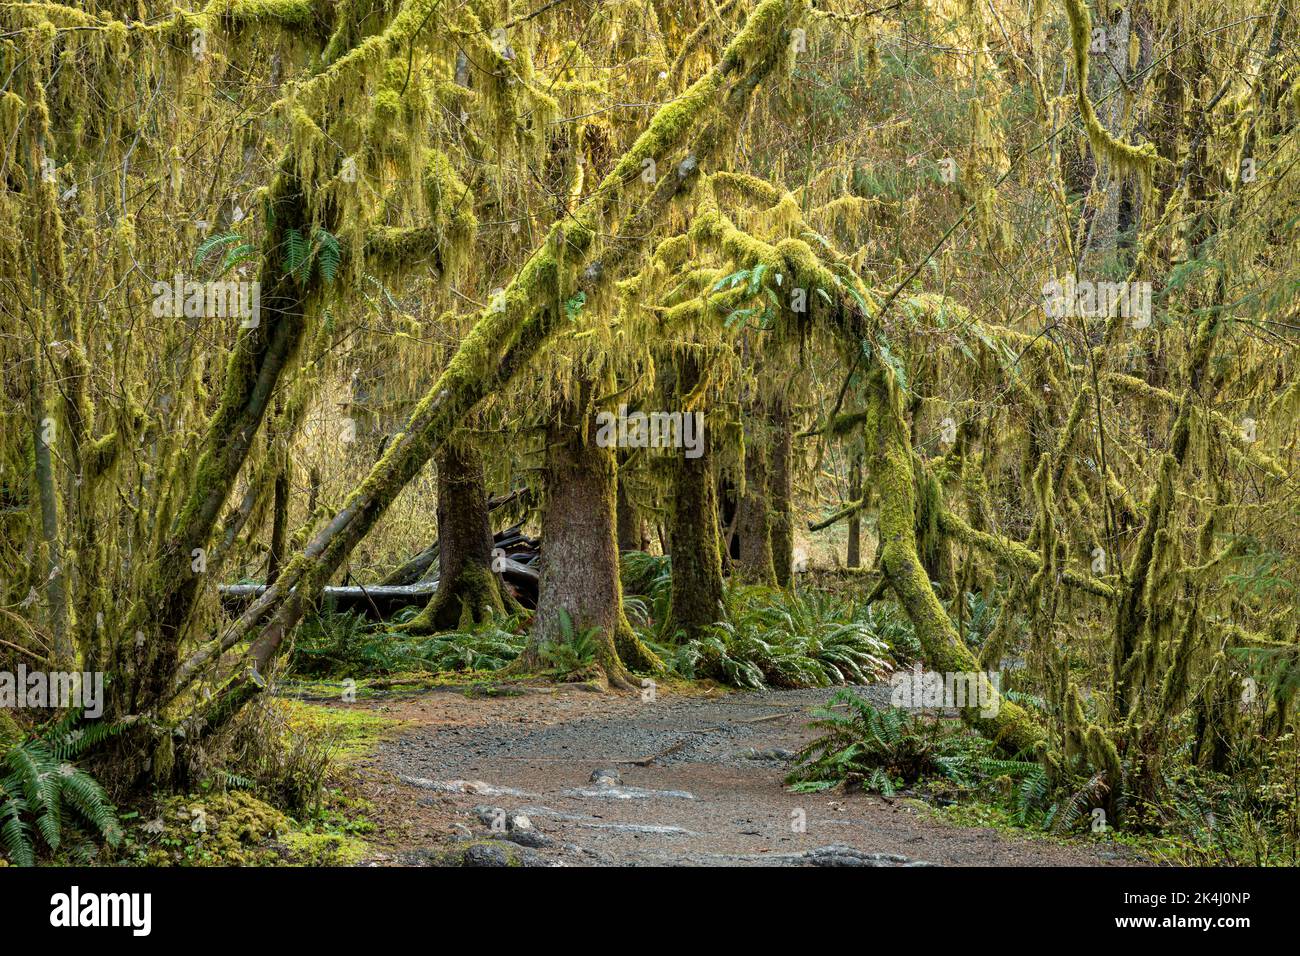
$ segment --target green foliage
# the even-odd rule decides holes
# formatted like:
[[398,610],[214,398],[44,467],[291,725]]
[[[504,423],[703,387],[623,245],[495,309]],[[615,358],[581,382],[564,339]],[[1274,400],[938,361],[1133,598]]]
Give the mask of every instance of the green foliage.
[[964,595],[966,608],[964,638],[968,646],[980,648],[997,623],[1000,607],[994,604],[986,594],[968,592]]
[[[372,625],[358,613],[332,614],[325,613],[307,619],[299,630],[291,658],[291,671],[303,677],[359,677],[367,675],[412,672],[436,673],[450,671],[499,669],[519,656],[526,642],[517,618],[509,617],[487,622],[479,626],[423,637],[410,636],[382,625]],[[419,608],[411,608],[398,615],[392,623],[397,627],[418,612]]]
[[413,641],[411,649],[412,658],[417,658],[430,670],[436,672],[448,671],[495,670],[502,668],[519,656],[526,643],[524,636],[502,626],[484,625],[471,630],[459,630],[438,635],[423,642]]
[[575,322],[585,306],[587,298],[585,292],[580,291],[565,301],[565,314],[569,322]]
[[1278,572],[1287,564],[1284,556],[1275,552],[1260,549],[1252,543],[1247,554],[1240,556],[1235,563],[1239,569],[1225,576],[1225,581],[1242,591],[1246,595],[1256,598],[1267,597],[1276,593],[1293,591],[1296,585]]
[[1155,854],[1160,860],[1183,865],[1212,866],[1300,866],[1300,751],[1295,734],[1290,732],[1261,747],[1258,742],[1238,742],[1224,772],[1214,772],[1193,765],[1184,759],[1164,770],[1159,798],[1134,807],[1135,823],[1163,834],[1155,843]]
[[197,248],[194,258],[194,265],[197,269],[216,252],[224,251],[218,273],[224,273],[232,265],[246,257],[253,251],[252,247],[246,242],[241,234],[232,232],[208,237]]
[[341,733],[335,727],[311,727],[309,732],[292,724],[293,709],[283,700],[260,701],[241,712],[226,731],[206,749],[199,772],[205,779],[202,789],[215,791],[246,790],[255,792],[259,798],[299,819],[311,819],[320,812],[323,789],[339,750]]
[[624,607],[630,621],[639,628],[651,629],[656,625],[662,626],[669,619],[672,588],[671,557],[666,555],[652,555],[637,551],[623,553],[620,559],[620,575],[625,596]]
[[0,759],[0,847],[8,858],[20,866],[35,865],[38,838],[51,853],[64,847],[76,861],[87,862],[93,857],[93,839],[99,839],[115,847],[123,837],[116,812],[100,784],[91,775],[68,762],[70,757],[113,732],[107,728],[92,735],[73,726],[80,716],[75,713],[10,747]]
[[596,658],[598,626],[577,631],[567,611],[561,607],[557,614],[560,632],[558,639],[541,642],[538,647],[538,654],[543,663],[561,679],[585,675]]
[[850,683],[866,684],[878,679],[890,670],[885,658],[889,647],[876,630],[877,620],[868,608],[859,612],[852,603],[817,591],[787,592],[760,586],[733,588],[728,595],[728,619],[713,626],[703,638],[676,649],[658,649],[674,669],[688,678],[705,677],[738,687],[757,689],[767,687],[819,687]]
[[881,710],[850,690],[836,692],[825,707],[814,711],[811,726],[823,733],[797,754],[798,765],[786,779],[796,792],[817,792],[843,784],[889,795],[918,781],[924,775],[951,772],[941,760],[937,722],[920,722],[906,711],[894,708]]
[[1017,819],[1025,824],[1047,795],[1047,777],[1038,763],[1003,759],[993,756],[988,742],[972,734],[947,728],[941,720],[923,719],[901,708],[880,709],[848,689],[837,692],[825,707],[814,712],[811,727],[823,732],[797,754],[797,765],[786,780],[796,792],[816,792],[843,785],[888,795],[919,784],[924,778],[935,778],[963,788],[982,787],[995,780],[1020,781],[1016,804]]
[[283,249],[285,269],[299,284],[305,285],[311,277],[314,266],[325,285],[333,283],[337,275],[341,257],[341,247],[336,237],[326,230],[317,227],[312,230],[309,238],[296,228],[287,229],[284,236]]
[[857,606],[853,618],[887,647],[894,662],[900,666],[909,664],[922,659],[922,649],[911,622],[897,604],[890,602],[879,602],[865,606]]

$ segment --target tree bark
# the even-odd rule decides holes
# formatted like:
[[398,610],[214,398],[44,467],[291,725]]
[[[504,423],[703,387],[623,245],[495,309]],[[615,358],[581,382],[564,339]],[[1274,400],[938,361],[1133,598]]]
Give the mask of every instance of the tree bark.
[[787,587],[792,583],[793,543],[792,461],[793,457],[792,434],[789,408],[785,395],[777,395],[771,400],[769,417],[770,431],[770,475],[771,515],[770,544],[776,582],[780,587]]
[[758,426],[745,435],[745,487],[738,503],[736,526],[739,556],[735,564],[735,573],[740,579],[753,583],[775,585],[777,580],[774,567],[771,535],[772,527],[767,447],[763,444],[762,412],[760,407],[755,403],[750,405],[747,419]]
[[620,553],[628,551],[645,550],[641,546],[642,537],[641,528],[642,523],[628,495],[624,473],[626,455],[619,455],[616,510],[617,518],[617,540]]
[[[672,522],[670,536],[673,546],[671,561],[671,609],[667,634],[692,639],[706,627],[722,617],[723,586],[716,487],[712,464],[711,442],[706,424],[701,436],[701,455],[690,459],[680,452],[675,453],[672,477]],[[678,395],[684,396],[697,386],[700,376],[698,358],[687,353],[678,361]]]
[[548,428],[545,462],[545,498],[542,511],[542,569],[534,632],[520,663],[525,669],[539,666],[541,646],[590,634],[595,646],[595,661],[611,685],[627,690],[636,685],[622,655],[629,652],[627,664],[637,667],[652,666],[656,661],[635,637],[624,616],[615,528],[616,468],[613,450],[597,446],[595,415],[591,411],[592,381],[586,380],[576,385],[577,396],[562,402]]
[[[860,511],[855,511],[848,523],[848,534],[846,564],[848,568],[857,568],[861,566],[861,528]],[[862,496],[862,460],[861,453],[855,449],[850,462],[848,496],[850,501],[859,501]]]
[[467,441],[453,441],[443,446],[436,455],[438,486],[437,506],[439,578],[437,591],[423,611],[408,623],[406,630],[416,634],[454,629],[462,623],[479,623],[504,611],[499,583],[491,571],[492,536],[482,458]]

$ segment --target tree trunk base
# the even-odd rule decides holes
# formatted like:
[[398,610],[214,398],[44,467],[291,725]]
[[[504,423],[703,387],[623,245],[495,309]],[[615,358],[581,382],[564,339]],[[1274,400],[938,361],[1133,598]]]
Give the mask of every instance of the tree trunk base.
[[453,580],[445,586],[440,582],[438,590],[425,608],[400,629],[405,632],[418,635],[436,633],[481,624],[506,613],[500,584],[489,569],[466,563]]

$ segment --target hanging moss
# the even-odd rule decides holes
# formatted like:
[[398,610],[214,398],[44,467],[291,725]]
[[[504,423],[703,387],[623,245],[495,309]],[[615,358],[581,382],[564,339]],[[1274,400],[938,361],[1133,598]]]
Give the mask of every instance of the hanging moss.
[[1087,93],[1087,83],[1091,34],[1091,16],[1084,0],[1063,0],[1070,21],[1072,50],[1073,48],[1078,108],[1093,150],[1113,164],[1118,175],[1137,173],[1144,189],[1150,190],[1151,179],[1158,159],[1155,144],[1146,142],[1140,146],[1133,146],[1112,136],[1101,123]]

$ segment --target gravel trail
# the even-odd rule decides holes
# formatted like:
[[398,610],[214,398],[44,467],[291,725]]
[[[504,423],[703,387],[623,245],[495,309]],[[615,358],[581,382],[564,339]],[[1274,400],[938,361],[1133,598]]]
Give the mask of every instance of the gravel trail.
[[[683,696],[661,690],[653,700],[562,685],[483,694],[447,689],[351,705],[405,722],[360,768],[363,794],[373,802],[378,826],[373,863],[388,865],[718,865],[753,866],[830,865],[902,866],[915,865],[1129,865],[1137,861],[1104,844],[1055,842],[950,825],[913,800],[834,791],[813,795],[788,793],[782,782],[793,753],[808,740],[807,715],[834,693],[827,689]],[[888,705],[887,686],[856,689],[879,705]]]

